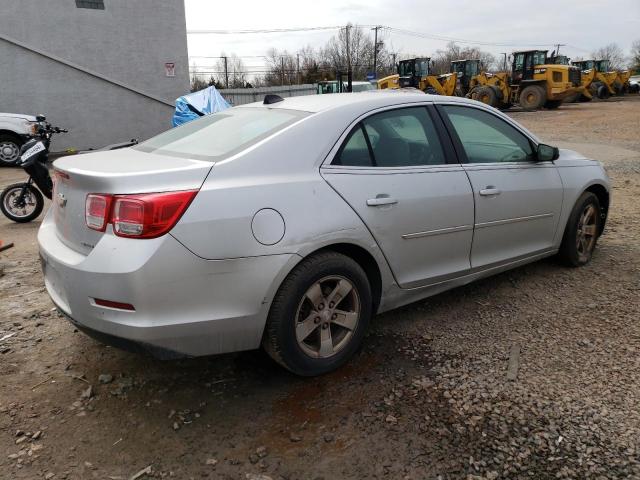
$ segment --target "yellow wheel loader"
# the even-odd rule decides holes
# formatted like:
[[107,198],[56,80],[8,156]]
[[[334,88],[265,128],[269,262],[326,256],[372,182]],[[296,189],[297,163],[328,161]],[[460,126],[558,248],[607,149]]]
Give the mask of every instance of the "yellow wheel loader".
[[455,60],[450,63],[450,73],[456,73],[456,96],[466,96],[470,89],[470,84],[473,77],[477,76],[480,72],[480,60],[476,59],[466,59],[462,60]]
[[591,96],[596,96],[600,99],[605,99],[613,95],[617,94],[617,89],[622,89],[622,84],[618,78],[618,72],[613,71],[611,72],[608,71],[608,60],[584,60],[572,62],[572,65],[578,67],[581,71],[581,81],[586,90],[590,92]]
[[525,110],[536,110],[541,108],[554,109],[559,107],[564,99],[578,93],[587,92],[581,84],[580,72],[578,68],[566,65],[547,63],[547,50],[533,50],[527,51],[514,52],[511,71],[507,72],[492,73],[482,72],[471,79],[468,97],[481,101],[497,108],[505,109],[517,103]]
[[380,79],[377,83],[378,89],[416,88],[427,93],[450,96],[455,94],[456,90],[457,78],[456,72],[442,75],[434,75],[430,74],[430,58],[426,57],[403,60],[398,63],[398,73]]
[[632,91],[630,83],[631,72],[632,71],[628,70],[617,71],[618,75],[618,81],[621,86],[622,90],[622,94],[631,93]]

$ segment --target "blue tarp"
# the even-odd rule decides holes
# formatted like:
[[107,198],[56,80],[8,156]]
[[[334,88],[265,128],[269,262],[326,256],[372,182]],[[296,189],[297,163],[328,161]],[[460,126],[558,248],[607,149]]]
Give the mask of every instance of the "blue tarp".
[[201,116],[207,115],[230,108],[231,105],[224,99],[213,85],[207,88],[190,94],[179,97],[176,101],[176,107],[172,122],[174,127],[178,126],[198,118]]

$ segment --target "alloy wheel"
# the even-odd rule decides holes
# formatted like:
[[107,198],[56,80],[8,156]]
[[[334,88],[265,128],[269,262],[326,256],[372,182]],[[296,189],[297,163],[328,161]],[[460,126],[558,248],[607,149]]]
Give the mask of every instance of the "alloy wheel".
[[597,237],[597,214],[596,207],[592,204],[588,204],[584,209],[579,218],[576,239],[576,245],[578,254],[580,261],[587,261],[593,251]]
[[341,276],[333,275],[323,278],[311,285],[300,302],[296,312],[296,338],[299,346],[306,355],[315,358],[325,358],[333,356],[347,346],[357,326],[361,312],[361,302],[357,291],[349,280]]

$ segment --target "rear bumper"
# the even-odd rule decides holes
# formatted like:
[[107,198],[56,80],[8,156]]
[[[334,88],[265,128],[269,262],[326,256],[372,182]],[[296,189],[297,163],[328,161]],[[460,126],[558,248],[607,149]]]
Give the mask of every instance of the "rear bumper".
[[[86,256],[71,249],[58,239],[52,217],[48,213],[39,231],[38,238],[46,288],[54,303],[78,328],[101,341],[127,350],[146,351],[160,358],[207,355],[252,349],[259,347],[271,300],[282,280],[299,257],[290,254],[221,260],[205,260],[197,257],[170,235],[150,240],[123,239],[108,233],[103,236],[92,251]],[[129,311],[95,305],[95,298],[132,304],[136,311]]]

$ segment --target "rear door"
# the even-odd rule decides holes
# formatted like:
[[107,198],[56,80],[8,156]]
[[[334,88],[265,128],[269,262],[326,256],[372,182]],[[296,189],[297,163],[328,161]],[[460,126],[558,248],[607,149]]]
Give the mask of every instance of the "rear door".
[[390,109],[372,114],[353,126],[330,163],[322,167],[321,173],[326,180],[358,214],[371,232],[389,263],[398,284],[405,289],[447,279],[468,271],[474,214],[473,195],[467,175],[457,160],[441,124],[433,122],[438,117],[434,109],[432,113],[424,106]]
[[552,162],[536,162],[534,146],[527,136],[503,119],[483,109],[459,105],[444,105],[439,107],[461,150],[460,155],[464,160],[463,166],[469,176],[474,191],[475,205],[475,227],[471,257],[471,268],[488,267],[548,251],[553,247],[562,205],[563,188],[559,173]]

